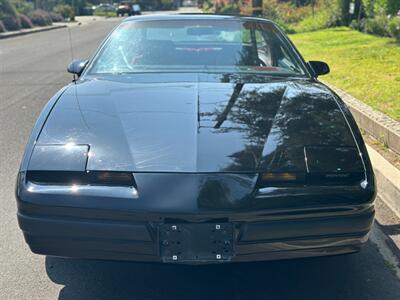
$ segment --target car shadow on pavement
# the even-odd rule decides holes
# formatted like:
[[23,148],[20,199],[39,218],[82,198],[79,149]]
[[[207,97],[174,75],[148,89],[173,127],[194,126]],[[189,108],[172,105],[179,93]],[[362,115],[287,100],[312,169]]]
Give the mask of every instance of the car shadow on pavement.
[[81,260],[46,257],[46,270],[49,277],[54,283],[64,285],[59,295],[59,299],[242,299],[400,299],[400,285],[394,274],[388,276],[387,272],[392,272],[388,266],[381,267],[385,263],[374,246],[368,243],[360,253],[342,256],[269,262],[227,264],[223,265],[193,266]]

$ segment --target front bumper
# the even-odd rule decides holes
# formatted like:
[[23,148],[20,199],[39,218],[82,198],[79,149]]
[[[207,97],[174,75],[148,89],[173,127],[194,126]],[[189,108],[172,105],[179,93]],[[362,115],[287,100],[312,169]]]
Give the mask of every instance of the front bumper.
[[239,214],[230,214],[223,218],[219,216],[215,218],[209,216],[200,219],[195,216],[186,215],[181,217],[173,216],[159,215],[157,222],[153,215],[150,221],[144,221],[145,214],[133,214],[120,212],[54,207],[48,207],[19,202],[18,220],[26,241],[34,253],[48,255],[79,258],[158,262],[163,262],[160,253],[159,232],[160,224],[173,224],[181,222],[228,222],[233,224],[233,256],[229,261],[235,262],[256,261],[332,255],[356,252],[367,239],[374,215],[374,208],[370,205],[361,206],[347,210],[340,209],[312,210],[294,214],[285,213],[270,215],[252,221],[247,213],[245,218]]
[[[130,189],[100,189],[96,187],[83,188],[78,191],[54,186],[32,187],[21,172],[17,186],[16,194],[18,209],[18,220],[26,241],[33,252],[40,254],[69,257],[116,260],[145,261],[160,262],[164,261],[160,244],[160,228],[170,225],[184,223],[226,223],[232,230],[232,254],[227,261],[235,262],[268,260],[340,254],[358,251],[363,243],[367,240],[374,216],[373,200],[376,196],[373,181],[365,190],[359,186],[280,187],[260,189],[254,193],[256,175],[214,174],[135,174],[135,179],[141,189],[135,198]],[[208,189],[206,194],[198,193],[199,182],[205,182]],[[185,263],[201,263],[214,261],[194,261]]]

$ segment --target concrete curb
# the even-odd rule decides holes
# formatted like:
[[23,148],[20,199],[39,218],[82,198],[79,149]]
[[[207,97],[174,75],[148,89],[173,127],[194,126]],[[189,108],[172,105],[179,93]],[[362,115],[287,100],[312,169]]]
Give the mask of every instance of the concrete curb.
[[325,82],[323,82],[327,85],[339,95],[349,108],[359,127],[378,140],[386,145],[395,152],[400,154],[400,123],[387,116],[384,114],[373,109],[369,106],[362,102],[340,89]]
[[371,147],[367,145],[368,152],[373,166],[377,183],[377,187],[378,191],[380,197],[393,212],[400,218],[400,171],[384,158],[375,150]]
[[31,29],[27,29],[14,32],[12,32],[0,33],[0,39],[4,39],[14,37],[30,34],[47,31],[63,28],[65,28],[68,26],[64,24],[62,25],[55,25],[43,27],[39,27]]

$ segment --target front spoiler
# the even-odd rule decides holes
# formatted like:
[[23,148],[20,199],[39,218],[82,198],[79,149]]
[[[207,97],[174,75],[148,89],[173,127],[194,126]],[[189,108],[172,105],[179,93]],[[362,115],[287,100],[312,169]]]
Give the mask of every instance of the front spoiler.
[[[26,241],[34,253],[56,256],[80,258],[156,262],[162,262],[159,243],[159,225],[172,222],[160,215],[159,222],[149,221],[136,221],[104,219],[89,219],[80,217],[33,214],[19,206],[18,220]],[[349,214],[325,217],[311,212],[307,216],[303,215],[301,218],[289,217],[255,221],[231,221],[234,229],[233,249],[234,254],[230,260],[232,262],[258,261],[332,255],[349,253],[358,251],[368,238],[368,233],[373,222],[374,210],[371,205],[362,209]],[[211,220],[207,222],[218,222],[220,219]],[[185,263],[196,264],[194,261]],[[172,221],[179,222],[179,218]]]

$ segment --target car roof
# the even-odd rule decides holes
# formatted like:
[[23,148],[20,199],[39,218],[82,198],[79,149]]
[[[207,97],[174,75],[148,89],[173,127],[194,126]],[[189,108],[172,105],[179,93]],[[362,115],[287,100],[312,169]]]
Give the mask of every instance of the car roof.
[[215,14],[197,13],[184,14],[186,13],[173,13],[171,14],[155,14],[135,16],[130,17],[126,18],[123,22],[136,21],[143,21],[147,20],[151,21],[174,20],[230,20],[247,21],[245,20],[260,21],[274,23],[270,20],[262,18],[256,17],[237,15],[221,15]]

